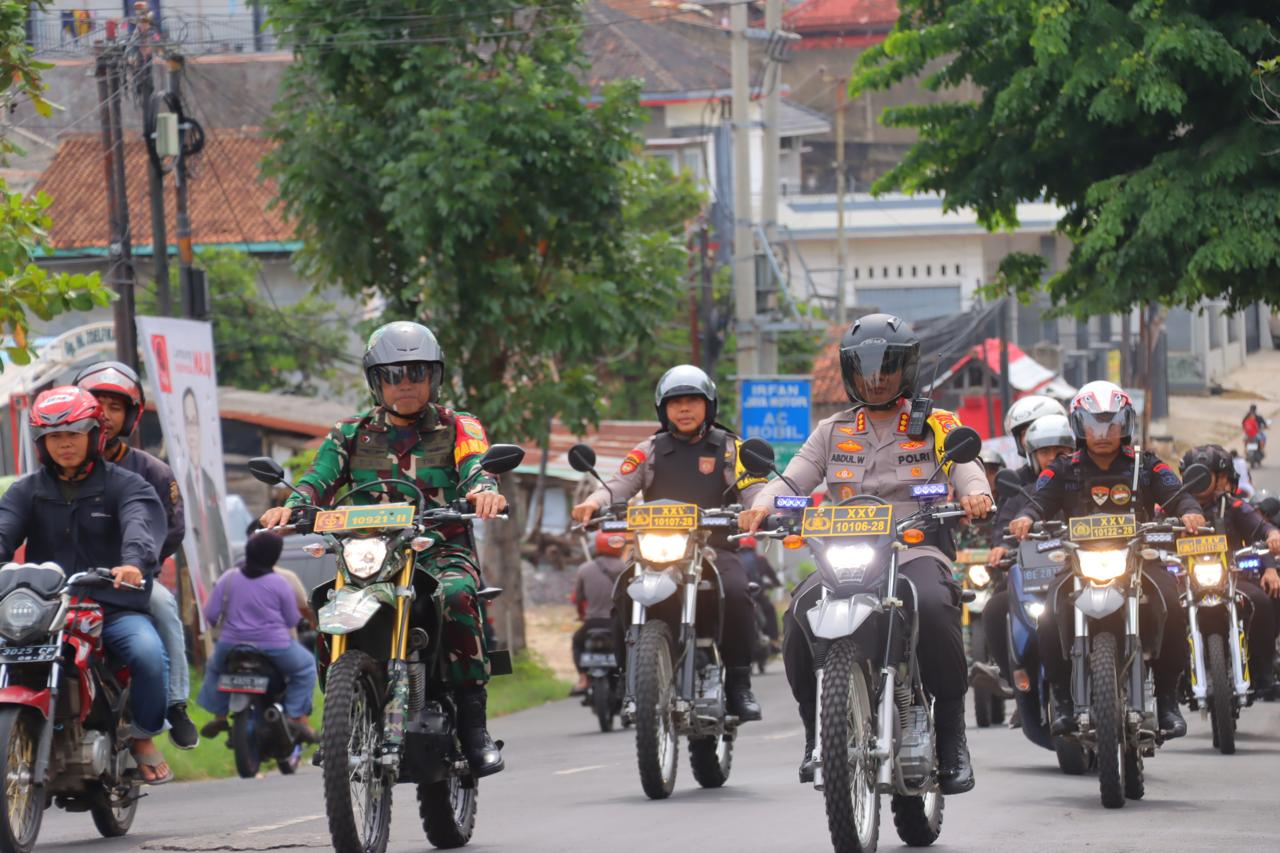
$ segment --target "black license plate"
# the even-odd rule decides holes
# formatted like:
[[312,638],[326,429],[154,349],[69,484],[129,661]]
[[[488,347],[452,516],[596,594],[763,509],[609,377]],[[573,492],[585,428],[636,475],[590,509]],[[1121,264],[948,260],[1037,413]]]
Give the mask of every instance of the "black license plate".
[[269,676],[240,674],[224,674],[219,677],[218,688],[220,692],[263,694],[267,692],[270,680]]
[[59,647],[55,645],[43,645],[41,646],[15,647],[6,647],[0,648],[0,663],[7,664],[42,663],[54,661],[59,655]]
[[1057,565],[1036,567],[1023,567],[1022,572],[1022,585],[1025,592],[1039,592],[1048,589],[1061,567]]

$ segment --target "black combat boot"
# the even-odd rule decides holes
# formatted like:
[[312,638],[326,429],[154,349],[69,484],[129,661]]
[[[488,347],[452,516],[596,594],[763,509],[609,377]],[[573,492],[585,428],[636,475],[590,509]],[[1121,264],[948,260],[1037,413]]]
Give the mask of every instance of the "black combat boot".
[[949,795],[965,793],[974,787],[975,781],[965,734],[964,698],[944,700],[936,700],[934,708],[935,726],[937,738],[937,750],[939,758],[938,775],[942,794]]
[[800,709],[805,735],[805,749],[802,761],[799,767],[799,777],[802,784],[812,784],[815,777],[815,763],[813,755],[815,747],[815,707],[801,704]]
[[1051,735],[1058,736],[1066,735],[1076,730],[1076,724],[1074,712],[1074,705],[1070,689],[1055,684],[1052,688],[1053,692],[1053,698],[1054,718],[1051,722],[1050,731]]
[[1157,695],[1157,714],[1159,726],[1165,738],[1171,739],[1183,736],[1187,733],[1186,723],[1180,712],[1178,699],[1175,691],[1171,690]]
[[466,758],[477,778],[488,776],[503,771],[504,765],[500,745],[494,742],[487,730],[487,695],[484,686],[461,688],[458,693],[458,733]]
[[729,667],[726,671],[727,710],[729,714],[738,717],[741,722],[758,721],[762,719],[761,709],[751,689],[751,666]]

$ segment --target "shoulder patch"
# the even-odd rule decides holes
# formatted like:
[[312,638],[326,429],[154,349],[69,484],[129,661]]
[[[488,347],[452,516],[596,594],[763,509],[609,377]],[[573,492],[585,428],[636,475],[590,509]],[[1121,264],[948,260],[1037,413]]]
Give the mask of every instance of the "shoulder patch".
[[1050,468],[1046,468],[1036,480],[1036,490],[1038,491],[1046,487],[1049,482],[1054,478],[1055,472]]
[[180,501],[180,490],[177,482],[174,480],[170,482],[169,493],[169,498],[172,505],[176,506]]
[[456,418],[456,422],[459,429],[471,438],[481,440],[488,440],[483,427],[479,421],[473,417],[459,414]]
[[646,455],[641,449],[637,448],[629,453],[624,459],[618,472],[622,475],[629,475],[639,468],[646,460]]
[[456,425],[454,457],[456,465],[461,465],[463,461],[473,456],[481,454],[489,449],[489,443],[483,427],[478,420],[470,416],[456,415],[455,420]]
[[1170,467],[1165,463],[1161,461],[1156,463],[1153,467],[1153,472],[1158,472],[1171,471]]

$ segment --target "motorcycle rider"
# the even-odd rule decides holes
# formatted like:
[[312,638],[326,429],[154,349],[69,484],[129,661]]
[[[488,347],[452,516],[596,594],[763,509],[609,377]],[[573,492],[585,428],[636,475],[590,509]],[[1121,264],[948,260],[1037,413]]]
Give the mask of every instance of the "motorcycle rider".
[[[1202,464],[1209,468],[1214,480],[1205,490],[1194,495],[1210,523],[1227,536],[1230,549],[1234,551],[1264,539],[1273,554],[1280,554],[1280,529],[1269,522],[1251,504],[1231,493],[1232,468],[1229,453],[1219,445],[1201,445],[1186,452],[1181,462],[1181,472],[1193,464]],[[1271,696],[1275,684],[1273,671],[1276,628],[1272,604],[1263,588],[1241,576],[1236,579],[1236,588],[1249,598],[1253,612],[1248,624],[1249,666],[1256,695],[1263,698]]]
[[[1043,466],[1035,466],[1034,459],[1024,446],[1024,436],[1033,424],[1041,418],[1053,415],[1066,417],[1067,411],[1056,399],[1043,395],[1028,395],[1014,402],[1010,407],[1004,421],[1005,434],[1013,437],[1018,455],[1028,461],[1015,470],[1021,488],[1027,490],[1034,484]],[[1000,500],[992,530],[988,560],[988,566],[994,567],[1009,554],[1007,545],[1003,537],[1018,502]],[[1074,440],[1067,446],[1074,447]]]
[[[1140,522],[1152,520],[1156,502],[1194,534],[1205,521],[1200,505],[1188,493],[1177,494],[1181,483],[1171,468],[1148,451],[1139,455],[1131,445],[1137,430],[1137,418],[1130,396],[1112,382],[1096,381],[1083,385],[1070,405],[1070,420],[1077,448],[1070,456],[1058,458],[1038,476],[1034,493],[1010,525],[1010,534],[1025,540],[1035,521],[1063,516],[1072,517],[1098,513],[1135,514]],[[1186,646],[1187,627],[1176,580],[1156,561],[1147,561],[1141,571],[1150,596],[1157,592],[1165,605],[1166,619],[1159,656],[1153,663],[1159,725],[1167,737],[1181,737],[1187,730],[1178,706],[1177,685],[1187,663]],[[1070,687],[1071,664],[1059,638],[1059,619],[1071,619],[1063,585],[1049,599],[1047,613],[1039,622],[1038,643],[1042,664],[1053,685],[1055,704],[1059,712],[1050,729],[1054,735],[1066,734],[1074,727],[1074,710]],[[1141,619],[1143,637],[1150,637],[1153,619]]]
[[[330,503],[342,486],[366,484],[385,478],[400,478],[416,483],[434,508],[457,499],[459,483],[472,483],[466,496],[478,518],[492,519],[508,507],[493,478],[477,469],[489,444],[483,425],[474,417],[437,404],[444,377],[444,354],[431,330],[415,322],[398,321],[381,326],[370,336],[363,359],[364,374],[375,404],[372,409],[337,423],[319,448],[311,468],[294,484],[315,506]],[[487,730],[487,683],[490,676],[478,596],[480,573],[466,526],[460,525],[430,533],[437,543],[419,554],[416,566],[438,578],[445,595],[444,629],[449,681],[457,691],[459,736],[471,767],[479,778],[503,770],[503,756]],[[418,499],[410,488],[383,483],[351,494],[350,502],[361,505]],[[295,493],[280,507],[268,509],[260,519],[266,529],[284,525],[306,501]]]
[[1002,455],[994,449],[984,447],[979,456],[979,460],[982,464],[991,494],[995,495],[995,484],[996,478],[1000,471],[1005,469],[1007,465]]
[[[143,784],[160,785],[173,780],[174,774],[152,739],[164,729],[169,666],[165,647],[148,615],[149,590],[159,569],[159,552],[167,530],[166,513],[153,487],[141,476],[103,460],[106,430],[101,406],[91,393],[74,386],[57,386],[38,395],[29,413],[29,423],[41,468],[18,479],[0,499],[0,564],[8,561],[25,540],[27,562],[54,561],[68,576],[104,565],[113,566],[114,586],[77,587],[77,593],[101,604],[104,617],[102,639],[108,651],[130,668],[129,705],[132,717],[132,750]],[[121,588],[123,583],[142,589]]]
[[[844,387],[853,407],[822,420],[787,467],[784,475],[806,496],[825,482],[831,500],[844,501],[859,493],[872,494],[893,502],[897,516],[916,511],[909,487],[927,482],[934,473],[945,434],[959,424],[952,413],[934,409],[922,440],[907,435],[912,395],[916,389],[920,343],[907,322],[893,315],[872,314],[855,321],[840,339],[840,363]],[[961,626],[960,591],[952,576],[953,544],[938,537],[924,545],[909,547],[899,558],[899,572],[915,583],[919,618],[918,658],[924,686],[934,698],[941,790],[946,795],[972,790],[974,778],[965,736],[964,699],[968,687],[966,656]],[[805,729],[806,749],[800,772],[801,782],[812,781],[816,694],[816,679],[811,648],[803,628],[805,613],[821,590],[816,572],[797,587],[784,618],[783,656],[787,675]],[[993,505],[981,464],[975,462],[947,465],[945,471],[969,519],[986,517]],[[772,510],[775,496],[790,493],[792,487],[780,479],[771,482],[740,517],[739,528],[753,533]]]
[[770,654],[775,654],[780,650],[779,639],[779,626],[776,608],[766,591],[782,586],[781,580],[768,560],[756,551],[758,543],[755,537],[745,537],[739,541],[740,550],[739,555],[749,581],[757,584],[760,589],[755,598],[757,610],[761,615],[765,634],[770,641]]
[[[160,563],[176,553],[185,535],[185,523],[182,497],[172,471],[166,463],[146,451],[130,446],[129,441],[136,431],[146,403],[141,383],[131,367],[119,361],[102,361],[86,367],[75,376],[74,384],[92,393],[102,407],[105,418],[106,445],[103,456],[106,460],[141,476],[152,485],[167,513],[168,531],[160,551]],[[185,644],[185,633],[175,596],[163,584],[153,583],[151,592],[150,613],[165,646],[170,664],[169,705],[166,717],[170,725],[170,740],[181,749],[192,749],[199,744],[199,735],[187,712],[189,677]]]
[[[763,487],[764,480],[747,476],[738,455],[740,441],[736,435],[715,422],[718,398],[715,384],[705,372],[693,365],[681,364],[666,371],[655,388],[655,406],[661,429],[626,456],[616,476],[573,508],[572,517],[582,525],[611,500],[624,501],[643,491],[645,501],[672,499],[711,509],[740,501],[746,506]],[[755,635],[755,606],[736,546],[727,540],[727,533],[716,532],[711,539],[724,600],[721,653],[726,666],[726,705],[729,713],[744,721],[761,720],[761,710],[751,688],[752,653]]]
[[1266,435],[1265,431],[1269,425],[1267,421],[1257,410],[1257,404],[1251,404],[1249,410],[1242,420],[1242,427],[1247,440],[1257,438],[1260,452],[1265,453],[1266,441]]
[[587,631],[593,628],[613,628],[613,594],[616,580],[625,568],[622,556],[626,543],[626,536],[619,532],[597,531],[595,538],[596,557],[583,563],[578,569],[571,598],[577,608],[582,623],[572,636],[573,658],[580,678],[570,695],[584,695],[588,688],[587,672],[578,664],[585,649]]

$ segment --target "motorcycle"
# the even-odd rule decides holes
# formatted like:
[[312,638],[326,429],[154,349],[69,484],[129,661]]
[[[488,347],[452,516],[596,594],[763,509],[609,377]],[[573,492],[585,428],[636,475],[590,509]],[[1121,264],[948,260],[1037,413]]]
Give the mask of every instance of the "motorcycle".
[[[724,600],[715,565],[715,552],[708,542],[711,532],[735,529],[739,506],[704,510],[695,505],[663,500],[629,506],[613,503],[594,518],[605,531],[624,531],[636,534],[636,562],[620,575],[617,584],[632,601],[626,639],[626,672],[622,720],[636,728],[637,758],[641,787],[650,799],[665,799],[673,792],[678,768],[679,737],[687,735],[693,776],[704,789],[722,787],[730,776],[734,743],[740,721],[726,711],[725,668],[718,648]],[[582,444],[570,448],[569,459],[572,468],[603,481],[595,471],[594,451]]]
[[980,729],[1001,724],[1005,721],[1005,689],[998,670],[988,646],[982,619],[982,614],[995,589],[998,577],[986,565],[988,550],[984,548],[965,548],[956,553],[956,579],[963,589],[973,591],[972,600],[963,605],[961,617],[966,639],[966,650],[969,661],[976,724]]
[[[916,652],[918,632],[912,583],[898,574],[898,551],[925,542],[929,533],[947,534],[951,521],[966,515],[958,504],[944,503],[949,485],[931,483],[911,487],[920,510],[900,521],[894,518],[894,506],[874,495],[857,495],[837,505],[810,507],[808,495],[777,496],[774,509],[759,535],[808,545],[821,577],[821,598],[806,612],[817,675],[818,712],[816,717],[814,787],[824,794],[830,836],[836,853],[862,853],[877,848],[879,834],[880,794],[890,794],[898,836],[909,846],[928,846],[940,836],[944,803],[938,787],[932,700],[923,687]],[[946,436],[941,464],[976,460],[982,444],[975,430],[960,426]],[[775,470],[772,448],[753,438],[739,449],[747,470],[758,477]]]
[[[332,845],[340,853],[383,853],[388,842],[393,785],[403,782],[416,784],[419,812],[428,841],[439,849],[465,846],[474,833],[479,781],[466,760],[457,733],[457,699],[446,675],[447,662],[442,643],[444,602],[440,583],[428,572],[415,570],[415,556],[437,544],[432,531],[468,525],[475,516],[463,499],[442,507],[420,509],[428,502],[413,482],[399,479],[383,479],[353,487],[333,501],[336,508],[305,507],[285,532],[316,532],[324,538],[305,547],[312,557],[338,554],[338,576],[312,591],[311,604],[318,616],[320,680],[325,699],[321,743],[317,758],[324,777],[325,805]],[[341,506],[342,501],[364,488],[390,483],[417,492],[417,502]],[[525,453],[515,445],[493,445],[482,458],[478,470],[497,475],[517,468]],[[262,483],[287,485],[282,468],[266,457],[250,460],[249,472]],[[511,674],[508,651],[489,649],[491,674]],[[477,593],[482,606],[500,594],[501,589],[483,588]],[[457,489],[464,494],[470,483],[464,480]]]
[[1246,437],[1245,444],[1245,456],[1248,464],[1251,469],[1255,469],[1261,466],[1264,455],[1260,438],[1256,437]]
[[755,609],[755,639],[753,647],[753,661],[759,675],[765,674],[769,659],[778,652],[775,642],[770,636],[768,630],[768,620],[772,619],[776,623],[777,615],[768,592],[770,586],[752,581],[749,586]]
[[219,676],[218,691],[230,694],[231,725],[227,745],[233,749],[237,774],[242,778],[255,778],[263,760],[275,760],[282,775],[293,775],[300,762],[303,745],[283,711],[285,680],[267,656],[253,646],[240,645],[233,648],[227,655],[223,673]]
[[621,671],[616,658],[612,627],[589,627],[586,631],[584,648],[577,662],[580,669],[586,672],[589,678],[587,691],[583,698],[583,705],[591,708],[597,719],[601,732],[613,731],[615,717],[621,713],[622,707]]
[[0,569],[0,738],[0,761],[7,781],[0,793],[0,852],[27,853],[35,847],[45,811],[51,802],[70,812],[88,811],[102,837],[122,837],[130,830],[141,794],[141,779],[131,752],[131,721],[128,708],[129,672],[108,659],[102,639],[104,616],[101,605],[75,594],[73,588],[112,584],[110,569],[94,569],[67,576],[59,565],[49,563],[9,563]]

